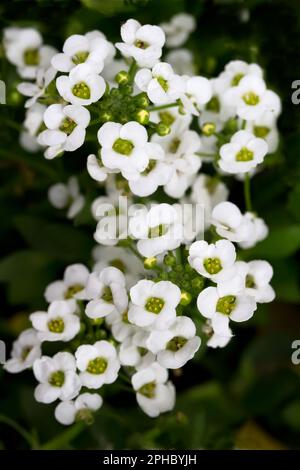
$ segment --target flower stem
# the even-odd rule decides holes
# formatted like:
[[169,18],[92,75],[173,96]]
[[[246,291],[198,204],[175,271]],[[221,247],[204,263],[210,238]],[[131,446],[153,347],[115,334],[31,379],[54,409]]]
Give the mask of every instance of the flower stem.
[[138,68],[137,64],[135,60],[133,60],[128,71],[129,76],[129,80],[128,83],[131,84],[132,84],[136,73],[138,69]]
[[244,120],[246,119],[242,120],[241,128],[243,131],[246,127],[246,120]]
[[250,185],[250,178],[249,173],[247,173],[245,174],[244,185],[244,195],[246,211],[251,212],[252,210],[251,196]]
[[180,105],[176,102],[172,103],[158,106],[151,106],[146,109],[149,111],[156,111],[166,109]]
[[41,450],[50,450],[63,449],[86,428],[86,425],[82,422],[78,422],[51,440],[47,442],[41,446]]
[[140,259],[143,264],[144,262],[144,257],[132,246],[134,245],[128,245],[128,247],[133,254]]

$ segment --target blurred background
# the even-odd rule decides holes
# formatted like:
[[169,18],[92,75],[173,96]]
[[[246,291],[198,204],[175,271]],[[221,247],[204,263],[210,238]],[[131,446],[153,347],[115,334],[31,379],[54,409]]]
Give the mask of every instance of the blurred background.
[[[235,328],[236,335],[226,349],[201,351],[182,371],[174,372],[172,377],[178,393],[175,411],[154,420],[143,414],[136,405],[134,395],[116,384],[104,390],[104,406],[97,414],[94,425],[83,431],[77,427],[66,430],[55,421],[53,414],[54,406],[35,403],[33,396],[35,381],[30,371],[17,375],[9,375],[0,368],[0,449],[50,448],[77,449],[199,449],[279,449],[300,447],[300,366],[292,363],[292,342],[300,338],[300,272],[299,259],[300,237],[300,107],[291,103],[292,82],[300,78],[300,6],[298,0],[108,0],[18,0],[2,0],[0,7],[0,29],[12,26],[34,26],[42,33],[45,42],[60,49],[67,36],[95,29],[103,31],[112,42],[118,40],[120,25],[131,16],[142,23],[159,24],[179,12],[186,11],[197,17],[197,28],[186,45],[194,54],[197,73],[211,78],[221,72],[227,62],[234,59],[256,62],[265,69],[268,86],[281,96],[283,108],[279,123],[281,139],[278,151],[268,157],[266,170],[254,178],[252,191],[255,210],[265,219],[271,230],[269,238],[246,253],[246,257],[267,259],[272,263],[275,272],[273,284],[278,297],[272,305],[261,306],[250,321]],[[94,244],[92,235],[95,224],[89,212],[88,204],[96,195],[85,169],[87,150],[74,152],[71,157],[47,162],[41,153],[31,154],[22,149],[18,142],[24,115],[24,99],[16,90],[18,79],[15,69],[5,60],[4,51],[0,48],[0,77],[7,85],[7,105],[0,105],[0,253],[0,339],[7,343],[9,352],[12,341],[29,324],[28,315],[33,311],[44,307],[43,291],[48,283],[60,277],[66,265],[75,262],[91,263],[90,254]],[[85,209],[71,222],[49,205],[46,194],[50,185],[59,181],[66,181],[71,174],[77,174],[87,200]],[[231,199],[244,208],[240,182],[231,182]]]

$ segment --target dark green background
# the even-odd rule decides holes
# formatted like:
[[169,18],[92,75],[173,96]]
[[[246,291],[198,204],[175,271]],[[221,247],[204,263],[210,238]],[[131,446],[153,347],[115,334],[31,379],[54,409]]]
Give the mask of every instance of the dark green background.
[[[300,367],[291,364],[291,341],[300,338],[299,302],[300,192],[300,107],[291,103],[292,82],[300,78],[300,4],[298,0],[203,1],[160,0],[138,1],[108,0],[6,1],[0,5],[0,27],[35,25],[42,33],[46,42],[60,49],[67,36],[97,28],[105,32],[110,40],[118,41],[120,24],[131,16],[145,23],[158,24],[177,12],[188,11],[197,16],[197,29],[187,44],[194,51],[199,73],[211,77],[217,75],[229,60],[238,59],[257,62],[265,69],[268,86],[278,92],[283,101],[283,112],[279,122],[281,141],[279,151],[268,157],[266,170],[255,178],[252,190],[255,208],[272,229],[269,238],[245,255],[267,259],[274,265],[277,300],[272,305],[260,307],[252,320],[234,329],[236,335],[226,349],[205,351],[201,349],[194,360],[185,366],[181,376],[172,376],[178,392],[176,410],[153,421],[136,407],[134,394],[117,384],[104,389],[104,405],[98,414],[94,425],[87,430],[72,427],[67,431],[54,420],[53,407],[35,403],[33,397],[34,380],[30,371],[14,377],[0,369],[0,448],[16,449],[32,447],[69,448],[210,448],[300,448]],[[48,204],[46,196],[47,187],[57,181],[66,181],[70,174],[79,174],[81,185],[90,202],[97,193],[94,184],[85,172],[87,148],[53,161],[46,161],[41,154],[27,154],[18,144],[18,134],[24,115],[23,100],[15,91],[18,78],[13,67],[7,63],[1,50],[0,77],[7,83],[7,106],[0,106],[0,247],[2,254],[0,265],[0,337],[9,344],[28,323],[28,313],[44,307],[43,291],[47,283],[59,277],[68,263],[81,261],[89,264],[94,224],[87,208],[75,219],[75,226]],[[241,183],[231,183],[231,196],[243,210]],[[250,21],[242,24],[239,19],[240,11],[246,7],[250,10]]]

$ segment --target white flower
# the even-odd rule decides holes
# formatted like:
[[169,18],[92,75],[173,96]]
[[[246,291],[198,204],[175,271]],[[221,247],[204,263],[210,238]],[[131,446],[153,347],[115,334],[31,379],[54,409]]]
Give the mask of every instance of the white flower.
[[111,384],[117,380],[120,365],[115,347],[107,341],[102,340],[97,342],[92,345],[80,345],[75,354],[77,367],[80,371],[80,377],[84,387],[98,389],[104,384]]
[[80,420],[86,421],[88,424],[92,419],[92,413],[98,410],[102,405],[103,401],[101,396],[95,393],[83,393],[78,396],[75,401],[64,401],[58,404],[55,410],[55,417],[59,423],[65,425],[69,425],[74,423],[75,421]]
[[85,288],[89,275],[89,270],[82,264],[73,264],[67,267],[64,272],[63,279],[50,283],[47,287],[44,293],[45,298],[49,303],[56,300],[81,299],[85,299]]
[[220,149],[220,159],[218,162],[221,169],[226,172],[235,174],[240,173],[246,173],[255,168],[258,164],[262,163],[264,158],[268,151],[268,146],[265,140],[260,138],[256,138],[253,134],[243,130],[240,130],[233,135],[229,143],[222,145]]
[[80,327],[80,322],[79,317],[75,314],[76,310],[76,302],[59,300],[53,302],[50,304],[47,312],[42,311],[38,311],[30,315],[30,319],[34,328],[38,331],[38,337],[40,341],[69,341],[75,337],[79,331]]
[[140,262],[136,257],[132,257],[132,253],[121,247],[111,247],[95,246],[92,252],[93,258],[96,262],[93,267],[93,271],[100,272],[107,266],[112,266],[116,268],[120,269],[125,276],[127,286],[130,287],[136,283],[138,279],[140,274],[144,272]]
[[241,279],[233,279],[233,280],[218,284],[217,287],[208,287],[201,292],[200,293],[197,300],[197,306],[200,313],[205,317],[211,320],[212,327],[215,333],[222,335],[228,331],[229,319],[233,321],[240,322],[246,321],[252,317],[257,306],[254,297],[247,295],[242,287]]
[[119,353],[119,358],[122,365],[134,367],[138,370],[143,369],[147,367],[155,361],[155,355],[148,350],[146,343],[149,335],[146,331],[141,330],[136,332],[133,336],[128,337],[121,343]]
[[174,206],[164,203],[152,207],[149,211],[145,209],[138,209],[129,220],[129,230],[131,235],[138,239],[137,246],[138,251],[145,257],[152,257],[172,249],[179,247],[183,238],[183,227],[175,207]]
[[230,202],[226,201],[222,202],[215,206],[212,212],[212,217],[211,224],[215,226],[217,234],[224,238],[234,242],[239,242],[244,241],[250,239],[251,241],[253,235],[252,231],[253,229],[253,225],[250,220],[246,217],[242,215],[238,207],[234,204]]
[[14,341],[11,353],[11,357],[4,365],[4,369],[11,373],[17,373],[22,371],[28,368],[32,367],[35,360],[41,356],[41,351],[40,342],[34,329],[26,329],[21,333],[16,341]]
[[55,184],[49,188],[48,195],[49,200],[55,208],[60,209],[68,208],[67,215],[68,218],[73,218],[82,210],[85,201],[84,197],[80,192],[78,181],[76,177],[70,177],[67,183],[68,184],[60,183]]
[[142,410],[150,417],[157,417],[161,413],[172,410],[175,405],[175,388],[172,383],[168,379],[168,374],[167,370],[156,363],[153,363],[152,365],[135,373],[132,377],[132,384],[136,394],[137,401]]
[[39,32],[32,28],[18,28],[12,27],[4,29],[4,46],[7,58],[13,64],[17,66],[17,69],[22,78],[33,79],[36,77],[38,68],[47,68],[50,64],[51,57],[57,52],[54,48],[42,44],[42,38]]
[[269,283],[273,275],[273,269],[271,265],[267,261],[261,260],[254,260],[247,263],[240,261],[236,263],[237,275],[242,277],[243,281],[243,285],[245,286],[245,291],[247,295],[252,295],[257,303],[266,303],[271,302],[275,299],[275,294],[274,290]]
[[74,151],[84,144],[86,129],[90,121],[90,114],[88,110],[81,106],[77,105],[70,105],[64,106],[60,104],[53,104],[47,108],[44,114],[44,123],[48,129],[40,133],[38,137],[39,144],[43,146],[49,146],[45,152],[45,157],[51,159],[58,155],[64,151]]
[[196,22],[195,18],[191,15],[187,13],[178,13],[172,17],[168,23],[162,23],[160,26],[164,31],[166,35],[166,46],[170,48],[174,47],[178,47],[185,43],[189,37],[190,33],[194,31],[196,27]]
[[192,186],[191,199],[193,203],[203,205],[204,211],[204,222],[205,228],[209,228],[211,221],[211,214],[214,207],[219,203],[227,200],[229,192],[225,184],[217,179],[205,174],[200,174],[194,182]]
[[224,71],[219,75],[218,79],[219,83],[219,87],[223,92],[230,88],[237,87],[239,83],[244,76],[249,75],[257,77],[261,79],[263,78],[263,71],[261,67],[257,64],[253,63],[249,64],[247,62],[239,60],[233,60],[226,64]]
[[128,299],[126,289],[126,282],[124,274],[118,269],[114,267],[106,267],[99,273],[92,273],[89,277],[86,287],[86,295],[88,299],[91,299],[86,306],[86,315],[90,318],[101,318],[106,316],[115,312],[123,313],[127,309]]
[[250,228],[250,232],[247,231],[244,235],[243,239],[238,241],[239,246],[244,249],[250,248],[256,245],[260,241],[264,240],[268,236],[269,230],[266,224],[263,219],[258,217],[252,213],[248,212],[244,215],[244,219]]
[[186,76],[186,87],[185,94],[181,95],[181,100],[186,111],[190,113],[198,116],[201,106],[209,102],[212,97],[212,87],[210,82],[207,78],[199,76],[190,77]]
[[25,130],[20,134],[20,143],[24,149],[30,152],[36,152],[40,150],[40,146],[37,141],[37,137],[36,137],[40,130],[43,123],[43,115],[47,107],[39,103],[35,103],[32,107],[26,110],[25,119],[23,125]]
[[90,154],[87,159],[87,170],[90,176],[96,181],[100,182],[104,182],[107,178],[108,174],[114,172],[114,170],[109,169],[104,166],[101,158],[101,151],[100,149],[97,156],[94,154]]
[[201,342],[200,338],[196,336],[196,327],[192,320],[188,317],[180,316],[175,321],[169,328],[163,331],[157,331],[155,330],[151,332],[146,342],[148,349],[155,354],[157,354],[157,362],[162,366],[169,369],[176,369],[184,366],[186,362],[193,358],[196,352],[199,348]]
[[53,67],[60,72],[70,72],[75,66],[83,63],[88,64],[95,73],[100,73],[104,66],[104,62],[107,57],[111,57],[114,53],[114,49],[111,43],[106,40],[103,34],[97,31],[93,31],[82,35],[76,34],[69,37],[65,42],[63,48],[63,53],[56,54],[51,61]]
[[66,400],[70,400],[78,395],[81,388],[81,382],[78,375],[76,373],[76,365],[74,356],[67,352],[59,352],[51,358],[43,355],[40,359],[36,359],[33,365],[33,370],[35,377],[40,383],[36,388],[34,394],[36,401],[48,404],[53,402],[57,399]]
[[197,272],[203,276],[211,279],[215,282],[217,282],[230,279],[236,272],[235,264],[236,256],[234,244],[227,240],[220,240],[215,243],[208,244],[205,240],[195,242],[190,246],[188,260],[190,264]]
[[73,68],[68,76],[64,75],[60,76],[56,79],[56,86],[59,93],[66,101],[72,104],[86,106],[98,101],[104,94],[106,87],[104,79],[95,73],[89,64],[81,64]]
[[148,25],[141,26],[139,22],[133,19],[129,19],[121,26],[121,36],[124,43],[116,43],[117,49],[126,57],[132,57],[140,67],[147,67],[151,68],[158,60],[161,56],[162,52],[162,48],[165,42],[165,35],[162,29],[158,26]]
[[176,316],[176,308],[180,301],[181,292],[178,286],[169,281],[154,282],[149,280],[140,280],[137,284],[130,289],[130,294],[131,302],[129,306],[128,317],[129,321],[137,326],[160,330],[164,330],[174,323]]
[[40,97],[44,94],[47,87],[54,79],[56,75],[56,70],[49,66],[46,70],[42,68],[37,70],[36,79],[36,83],[27,82],[23,82],[18,85],[17,88],[20,93],[25,96],[30,97],[25,103],[25,108],[29,108],[35,104]]
[[266,111],[255,120],[253,121],[247,121],[245,129],[253,134],[257,137],[262,138],[267,142],[268,146],[268,153],[272,153],[276,151],[278,147],[279,141],[279,135],[278,130],[276,126],[276,119],[273,112],[269,111]]
[[91,211],[94,217],[98,222],[94,236],[95,240],[99,243],[104,245],[113,246],[117,244],[119,240],[127,238],[128,234],[128,217],[126,212],[127,206],[123,207],[122,203],[118,199],[118,195],[115,191],[112,197],[100,196],[94,200],[91,207]]
[[160,62],[153,67],[152,71],[146,68],[139,70],[135,77],[135,82],[139,89],[147,93],[150,100],[154,103],[159,104],[163,104],[175,101],[185,92],[185,79],[175,74],[172,68],[168,63]]
[[146,128],[136,122],[132,121],[123,125],[111,122],[106,123],[98,130],[98,140],[101,146],[101,158],[104,165],[110,169],[116,170],[120,170],[124,178],[129,179],[138,179],[141,172],[145,170],[149,162],[148,152],[146,150],[147,142],[148,138]]
[[247,120],[255,120],[266,111],[272,111],[276,117],[280,112],[281,105],[279,97],[272,91],[266,89],[266,85],[263,79],[255,75],[245,75],[239,82],[237,86],[229,88],[224,95],[224,102],[231,106],[235,106],[237,115],[241,118]]
[[222,348],[226,346],[227,346],[232,337],[232,332],[230,328],[229,327],[227,331],[222,331],[222,334],[217,334],[219,333],[213,332],[213,333],[207,342],[207,346],[213,348]]
[[172,171],[171,166],[167,164],[164,158],[165,154],[163,149],[160,144],[153,143],[149,143],[146,149],[149,158],[149,162],[147,167],[139,176],[136,180],[129,180],[129,187],[133,194],[141,197],[145,197],[151,195],[157,190],[158,186],[165,185],[171,177]]
[[187,75],[191,76],[195,74],[195,67],[193,54],[188,49],[180,48],[182,49],[177,49],[169,52],[166,56],[165,60],[171,65],[176,73],[182,75]]
[[128,310],[126,309],[121,313],[116,310],[105,318],[106,323],[111,330],[113,337],[119,342],[123,343],[128,337],[132,337],[139,329],[128,321]]

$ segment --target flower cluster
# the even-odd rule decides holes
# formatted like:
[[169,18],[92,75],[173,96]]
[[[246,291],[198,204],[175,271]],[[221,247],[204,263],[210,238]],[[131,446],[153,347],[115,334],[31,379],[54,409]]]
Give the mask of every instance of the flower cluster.
[[[251,248],[268,235],[268,227],[253,209],[251,203],[250,182],[255,173],[263,170],[265,160],[278,146],[277,120],[281,106],[279,97],[266,86],[260,66],[237,60],[229,62],[219,76],[211,79],[196,74],[191,52],[181,47],[195,28],[194,17],[181,13],[160,26],[142,25],[132,18],[121,26],[121,41],[114,45],[99,31],[69,36],[60,53],[42,44],[40,34],[32,29],[7,29],[3,37],[7,60],[16,65],[22,78],[32,80],[18,84],[19,92],[30,98],[25,102],[26,114],[20,142],[29,152],[42,149],[47,159],[59,158],[89,143],[92,152],[85,157],[84,164],[99,194],[90,207],[97,224],[94,237],[98,244],[92,252],[93,264],[90,269],[80,263],[67,267],[62,280],[52,282],[45,291],[48,309],[30,314],[32,328],[23,332],[13,346],[12,357],[4,367],[13,373],[32,367],[37,382],[35,399],[45,404],[60,400],[55,409],[55,418],[64,425],[80,419],[90,424],[94,412],[102,406],[101,388],[119,379],[130,385],[138,404],[147,415],[155,417],[175,406],[175,388],[168,376],[194,358],[199,347],[224,348],[233,337],[232,322],[248,321],[253,315],[259,303],[270,302],[276,297],[270,283],[274,271],[266,260],[243,261],[243,250]],[[66,182],[58,182],[49,188],[48,199],[56,209],[66,209],[68,218],[74,218],[88,202],[75,175]],[[244,184],[245,212],[229,199],[230,176]],[[52,357],[44,354],[48,342],[55,342],[56,352]],[[165,56],[163,49],[164,44],[172,50]]]

